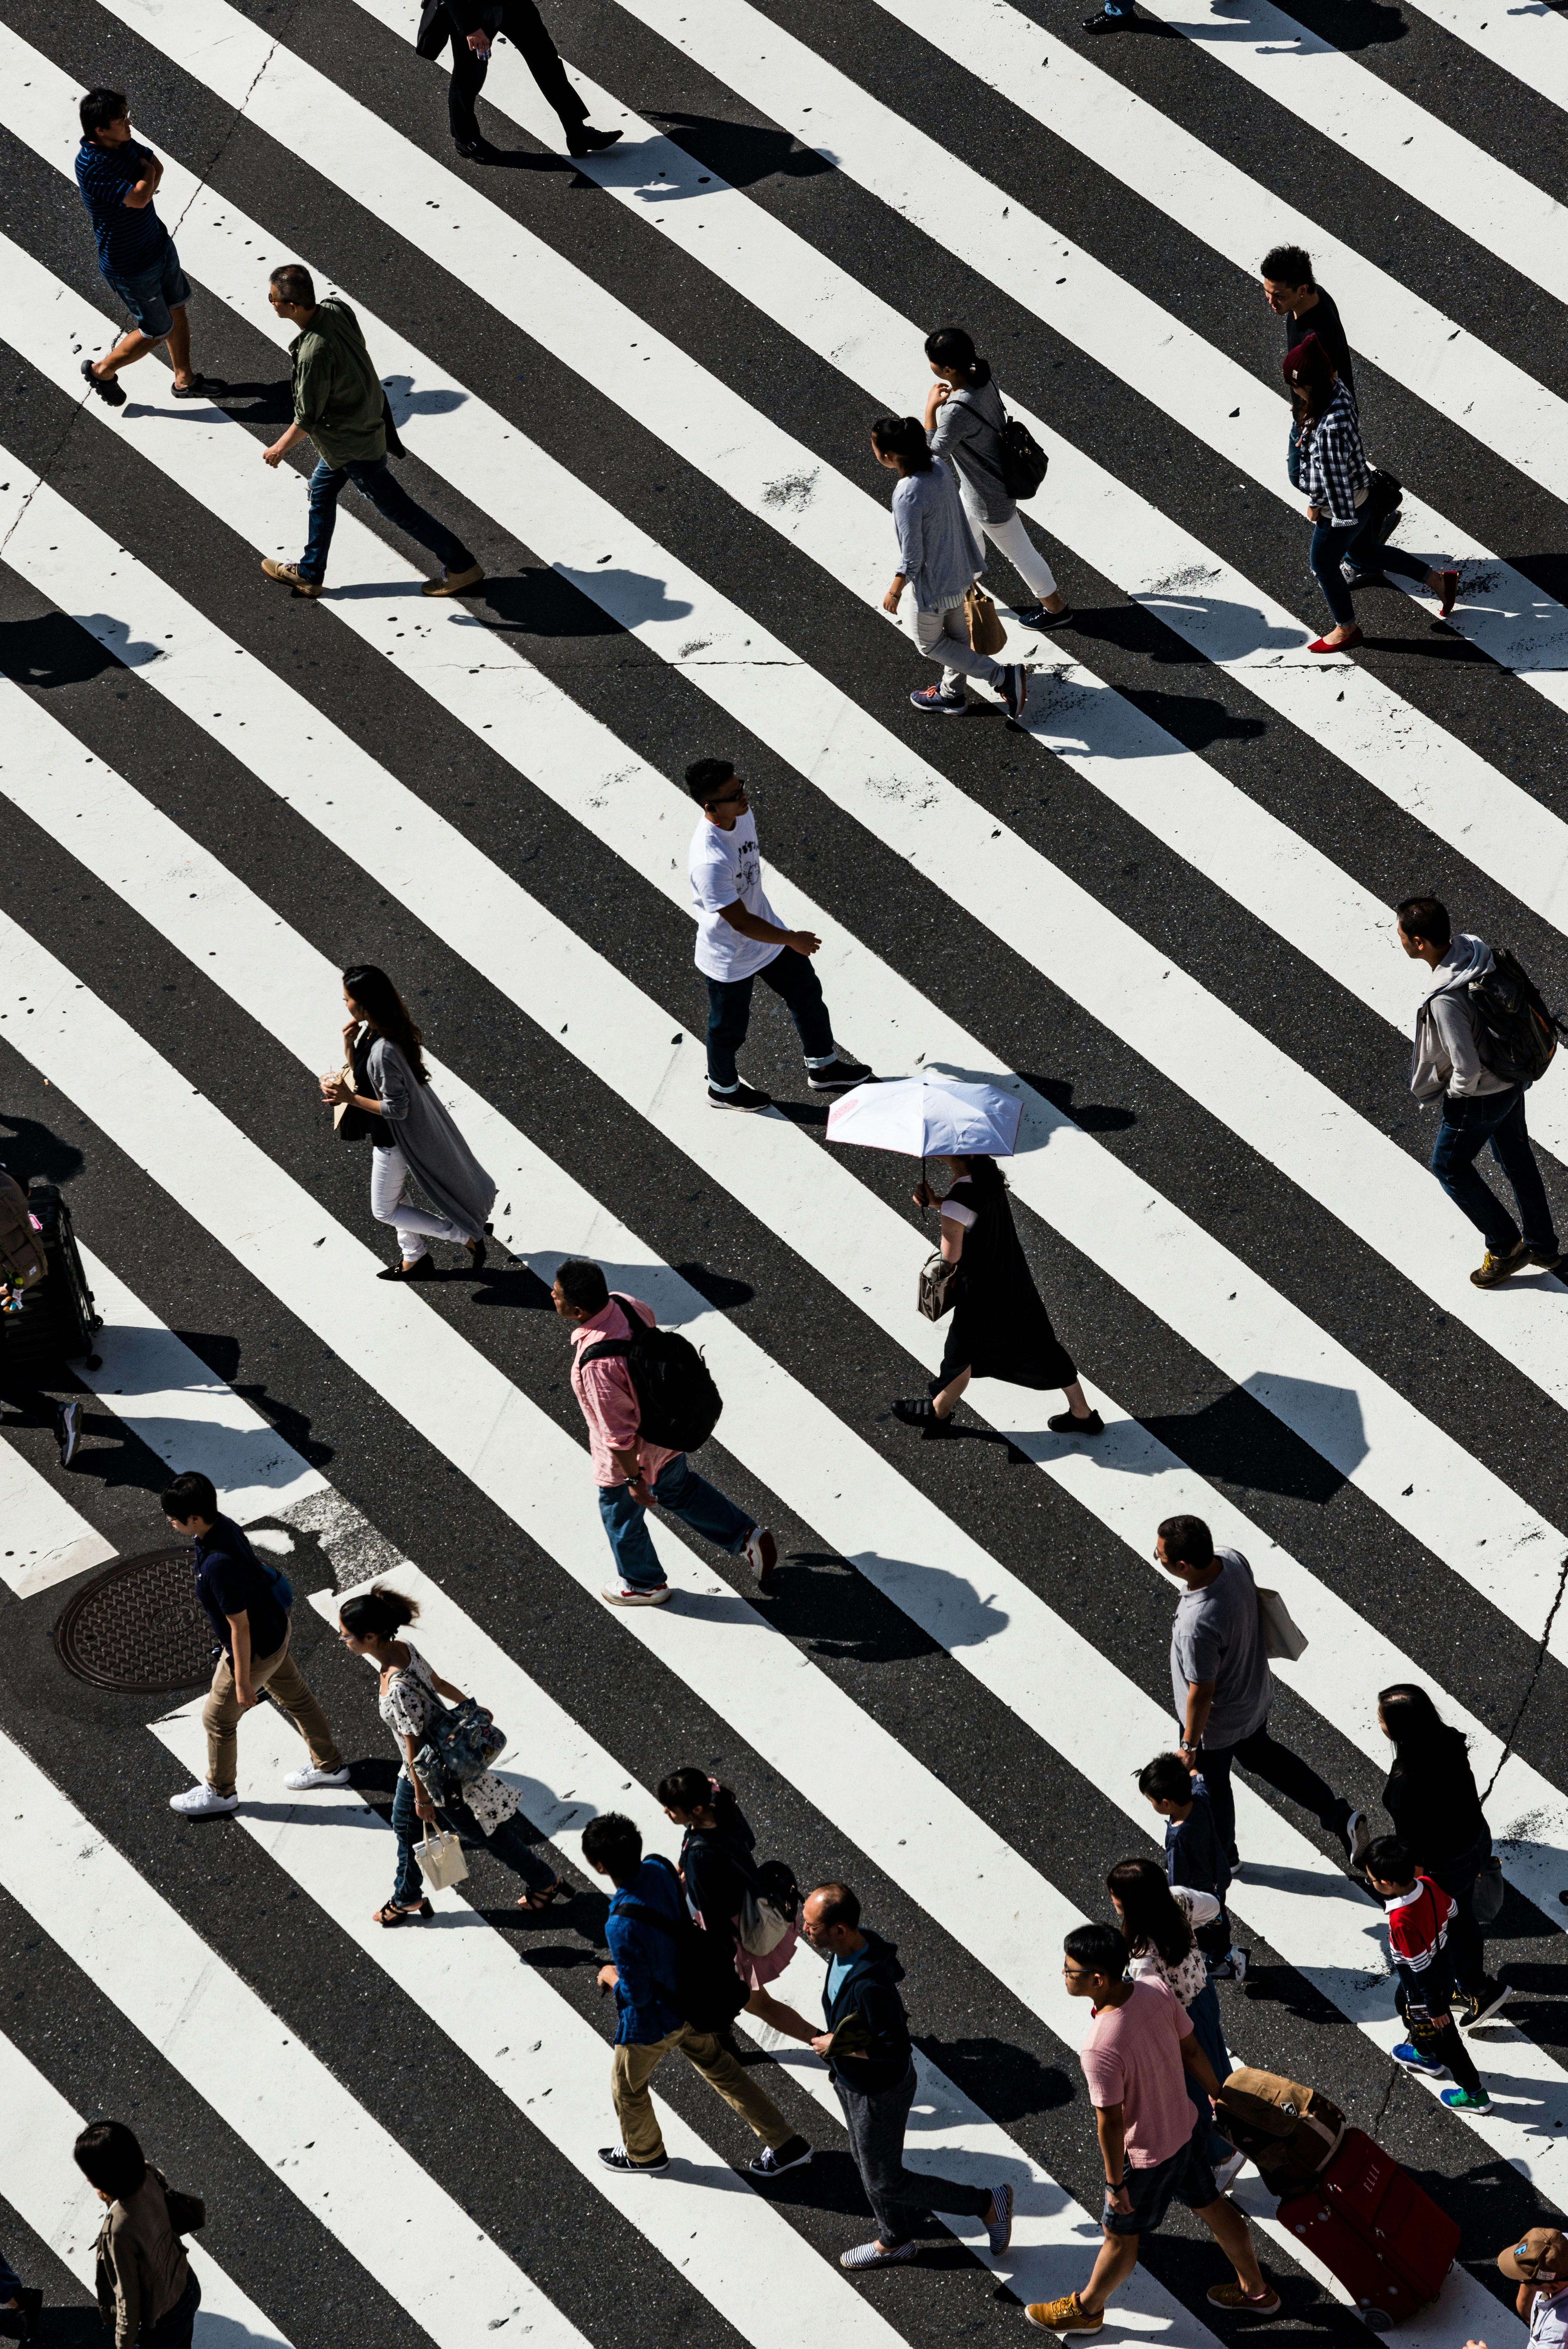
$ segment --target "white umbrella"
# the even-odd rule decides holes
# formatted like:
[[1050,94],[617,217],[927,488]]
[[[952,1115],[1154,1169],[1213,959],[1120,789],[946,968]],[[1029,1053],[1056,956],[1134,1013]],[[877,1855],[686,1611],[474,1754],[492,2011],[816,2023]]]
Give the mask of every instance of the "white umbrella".
[[827,1138],[835,1143],[879,1147],[918,1157],[1014,1154],[1023,1108],[1020,1098],[989,1083],[957,1079],[929,1070],[920,1076],[863,1084],[841,1097],[830,1109],[827,1123]]

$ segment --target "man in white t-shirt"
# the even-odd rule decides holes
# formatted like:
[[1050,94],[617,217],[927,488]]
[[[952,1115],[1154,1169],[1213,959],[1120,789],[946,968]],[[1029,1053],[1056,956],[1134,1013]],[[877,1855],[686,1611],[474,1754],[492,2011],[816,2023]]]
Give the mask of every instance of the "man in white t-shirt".
[[764,895],[756,828],[744,785],[727,759],[698,760],[686,771],[686,788],[704,812],[690,844],[688,871],[698,923],[695,957],[708,991],[707,1067],[710,1105],[751,1111],[769,1106],[770,1096],[740,1081],[735,1058],[748,1033],[754,980],[759,977],[781,998],[801,1038],[810,1091],[847,1091],[873,1073],[837,1050],[820,985],[810,960],[821,940],[809,932],[781,926]]
[[[1545,2225],[1529,2229],[1519,2241],[1498,2255],[1499,2271],[1519,2286],[1515,2305],[1519,2317],[1528,2323],[1531,2349],[1563,2349],[1568,2340],[1568,2244],[1560,2230]],[[1485,2344],[1471,2340],[1464,2349],[1485,2349]]]

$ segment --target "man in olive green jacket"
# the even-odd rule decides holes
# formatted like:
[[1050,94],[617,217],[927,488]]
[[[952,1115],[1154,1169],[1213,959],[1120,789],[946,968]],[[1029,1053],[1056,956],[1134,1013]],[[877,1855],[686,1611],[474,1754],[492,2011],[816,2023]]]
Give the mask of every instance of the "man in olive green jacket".
[[304,439],[315,442],[319,460],[310,479],[308,543],[298,564],[263,559],[263,573],[299,595],[314,598],[322,593],[338,498],[351,481],[387,520],[431,550],[442,565],[441,576],[424,585],[423,594],[434,596],[466,593],[482,581],[483,568],[452,532],[412,501],[392,476],[387,461],[387,405],[355,314],[339,296],[317,302],[311,275],[301,264],[288,264],[272,271],[268,295],[274,313],[301,329],[291,348],[294,421],[262,455],[273,468]]

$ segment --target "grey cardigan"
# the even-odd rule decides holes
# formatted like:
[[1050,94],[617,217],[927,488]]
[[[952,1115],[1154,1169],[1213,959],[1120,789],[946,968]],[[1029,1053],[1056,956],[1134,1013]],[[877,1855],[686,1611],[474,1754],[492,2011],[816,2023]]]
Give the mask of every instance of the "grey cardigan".
[[386,1039],[378,1036],[370,1047],[366,1066],[394,1139],[433,1210],[459,1225],[468,1237],[481,1237],[498,1186],[470,1153],[449,1111],[437,1097],[433,1085],[418,1085],[404,1054]]
[[1005,489],[1001,465],[1001,432],[1006,416],[994,378],[985,384],[954,389],[938,409],[927,440],[934,452],[956,467],[968,485],[985,523],[1004,524],[1014,517],[1017,509]]
[[955,478],[938,459],[927,472],[903,476],[892,494],[892,512],[899,548],[899,566],[921,611],[944,610],[961,603],[982,566],[982,555],[963,507]]

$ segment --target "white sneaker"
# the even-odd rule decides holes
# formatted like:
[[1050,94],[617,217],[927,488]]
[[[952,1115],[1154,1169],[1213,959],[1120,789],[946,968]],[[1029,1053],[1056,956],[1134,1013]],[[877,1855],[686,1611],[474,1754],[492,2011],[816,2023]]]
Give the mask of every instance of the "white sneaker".
[[349,1768],[344,1766],[334,1772],[324,1771],[311,1765],[286,1774],[283,1783],[290,1791],[305,1791],[317,1788],[346,1786],[350,1781]]
[[191,1818],[231,1813],[239,1808],[238,1795],[222,1796],[216,1792],[204,1782],[170,1799],[170,1808]]
[[777,1564],[778,1551],[776,1539],[771,1531],[764,1527],[753,1526],[745,1542],[744,1553],[755,1574],[759,1586],[767,1584]]
[[1213,2173],[1217,2184],[1222,2193],[1225,2192],[1237,2178],[1244,2166],[1247,2158],[1243,2152],[1238,2150],[1223,2162],[1214,2167]]
[[624,1585],[604,1587],[602,1591],[603,1598],[610,1604],[619,1606],[659,1605],[666,1602],[672,1594],[667,1584],[651,1589],[632,1588]]

